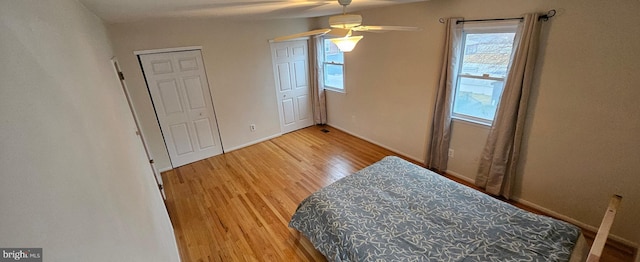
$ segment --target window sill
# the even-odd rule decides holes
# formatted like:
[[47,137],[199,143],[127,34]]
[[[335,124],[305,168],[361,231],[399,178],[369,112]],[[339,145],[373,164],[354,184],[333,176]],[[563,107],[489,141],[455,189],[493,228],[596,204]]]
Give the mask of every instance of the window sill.
[[325,91],[329,91],[333,92],[338,93],[346,94],[346,91],[344,89],[340,90],[342,89],[337,89],[329,88],[325,87],[324,89]]
[[468,119],[461,118],[453,116],[451,118],[453,122],[456,122],[474,126],[479,127],[486,129],[491,129],[492,125],[490,124],[485,123]]

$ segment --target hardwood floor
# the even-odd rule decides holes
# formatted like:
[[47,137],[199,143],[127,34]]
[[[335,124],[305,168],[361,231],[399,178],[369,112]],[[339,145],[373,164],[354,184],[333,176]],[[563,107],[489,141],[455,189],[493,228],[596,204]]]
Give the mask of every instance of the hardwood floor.
[[[171,170],[162,174],[167,198],[166,203],[174,228],[182,261],[325,261],[324,257],[302,236],[295,230],[288,228],[288,222],[300,201],[317,190],[333,182],[381,159],[385,156],[397,154],[329,127],[313,126],[258,144]],[[327,128],[328,133],[321,132],[321,128]],[[633,261],[627,260],[611,260],[616,261]]]

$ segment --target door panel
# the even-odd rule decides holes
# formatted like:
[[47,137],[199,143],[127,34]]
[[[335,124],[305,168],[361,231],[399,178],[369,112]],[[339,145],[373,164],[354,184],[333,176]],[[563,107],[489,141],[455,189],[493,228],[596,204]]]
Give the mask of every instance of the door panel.
[[284,63],[282,64],[278,64],[277,66],[278,76],[279,84],[280,82],[279,88],[280,92],[285,92],[291,90],[290,75],[289,65],[288,63]]
[[163,135],[173,168],[223,153],[220,137],[200,50],[193,51],[186,51],[139,55],[140,59]]
[[185,78],[184,83],[190,108],[193,109],[198,109],[205,108],[206,104],[203,93],[202,88],[200,77],[196,76],[195,77]]
[[294,108],[293,99],[286,99],[282,101],[282,108],[284,116],[284,120],[285,124],[290,124],[295,122],[295,115]]
[[309,87],[309,65],[307,42],[306,40],[299,40],[277,43],[272,43],[272,54],[276,84],[277,100],[280,118],[281,129],[283,133],[289,132],[309,126],[313,124],[313,119],[311,116],[312,108],[312,104]]
[[294,61],[294,70],[295,74],[294,74],[296,86],[296,88],[308,88],[307,75],[307,69],[305,65],[305,61],[304,60]]
[[198,69],[198,65],[197,60],[193,57],[189,57],[191,58],[179,59],[180,70],[183,71],[196,70]]
[[166,115],[177,113],[182,113],[183,111],[182,105],[180,101],[180,97],[176,82],[171,78],[170,80],[158,81],[157,85],[160,93],[162,103],[161,104],[163,111]]
[[310,118],[311,116],[311,111],[309,110],[311,107],[309,104],[310,100],[308,96],[304,95],[302,96],[297,97],[297,102],[299,115],[299,119],[301,120],[305,120]]
[[277,46],[275,50],[275,57],[279,59],[283,58],[287,58],[288,56],[288,48],[285,46]]
[[164,74],[167,73],[171,73],[173,72],[173,68],[170,60],[157,60],[152,62],[152,69],[151,73],[154,75]]
[[306,48],[300,45],[296,45],[292,46],[292,55],[296,57],[299,57],[306,56]]
[[194,121],[196,133],[200,147],[200,149],[205,149],[209,147],[215,146],[215,141],[210,127],[211,125],[208,118],[205,118]]
[[177,154],[180,155],[193,152],[192,145],[187,126],[185,123],[179,123],[181,124],[172,125],[170,129],[171,130],[170,134],[173,141],[175,145]]

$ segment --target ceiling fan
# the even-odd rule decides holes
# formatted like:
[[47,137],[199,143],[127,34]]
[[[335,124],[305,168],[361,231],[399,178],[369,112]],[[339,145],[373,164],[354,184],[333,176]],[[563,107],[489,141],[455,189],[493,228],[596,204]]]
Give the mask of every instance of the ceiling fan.
[[329,22],[330,28],[318,29],[306,32],[299,33],[291,35],[278,37],[274,39],[274,42],[279,42],[307,36],[320,35],[329,35],[335,37],[330,39],[333,43],[335,43],[342,52],[348,52],[352,51],[358,41],[364,37],[360,35],[352,36],[352,32],[374,32],[397,31],[417,31],[421,29],[417,27],[401,26],[370,26],[362,25],[362,16],[358,14],[347,14],[346,11],[347,6],[353,1],[351,0],[338,0],[339,4],[343,6],[343,14],[329,17]]

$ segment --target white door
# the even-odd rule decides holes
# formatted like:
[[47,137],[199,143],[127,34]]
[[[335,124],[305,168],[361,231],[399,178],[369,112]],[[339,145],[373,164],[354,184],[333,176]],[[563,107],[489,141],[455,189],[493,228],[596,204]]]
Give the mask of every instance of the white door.
[[173,168],[223,153],[220,137],[207,79],[200,50],[185,51],[139,55],[140,59],[156,113]]
[[313,125],[312,108],[312,102],[310,93],[309,78],[309,62],[307,40],[299,40],[286,42],[274,43],[271,45],[276,87],[278,107],[280,118],[281,131],[285,133],[289,132]]
[[124,76],[121,70],[118,62],[115,56],[112,61],[115,71],[119,79],[126,99],[131,113],[133,117],[136,127],[136,133],[140,139],[151,168],[163,199],[167,200],[166,199],[165,191],[164,191],[162,178],[161,175],[156,168],[155,164],[147,143],[141,130],[137,114],[133,105],[131,101],[130,95],[126,84]]

